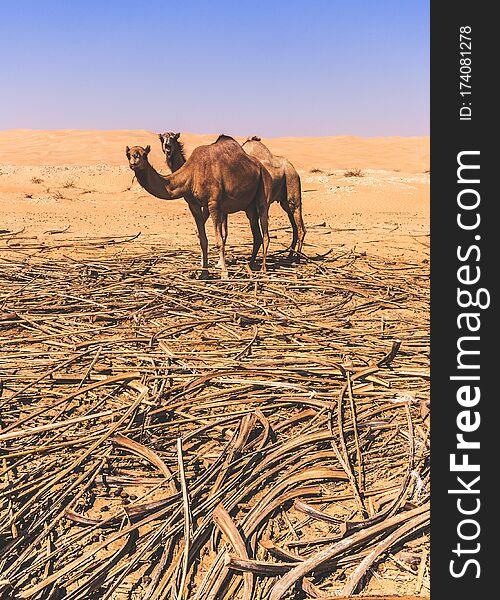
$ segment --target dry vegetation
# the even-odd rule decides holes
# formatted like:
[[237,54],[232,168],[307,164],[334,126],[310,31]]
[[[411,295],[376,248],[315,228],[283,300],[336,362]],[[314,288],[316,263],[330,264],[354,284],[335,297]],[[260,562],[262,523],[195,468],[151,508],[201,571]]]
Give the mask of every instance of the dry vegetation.
[[362,170],[357,168],[355,169],[349,169],[344,171],[344,177],[362,177],[363,175]]
[[428,274],[426,262],[381,257],[351,250],[329,252],[290,266],[279,253],[271,256],[269,275],[249,272],[244,261],[234,264],[230,281],[195,279],[198,252],[140,245],[138,240],[113,238],[75,239],[49,245],[20,232],[0,235],[0,473],[0,589],[6,598],[125,599],[159,600],[165,598],[230,599],[330,598],[362,593],[428,595],[429,458],[428,439]]

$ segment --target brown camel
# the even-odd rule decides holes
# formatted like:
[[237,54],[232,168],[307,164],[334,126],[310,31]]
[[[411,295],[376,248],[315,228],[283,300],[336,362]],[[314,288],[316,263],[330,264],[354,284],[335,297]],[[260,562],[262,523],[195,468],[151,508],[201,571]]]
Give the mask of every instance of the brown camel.
[[[165,132],[158,135],[166,160],[167,165],[172,173],[181,168],[186,161],[186,157],[183,144],[179,141],[180,133],[169,132]],[[228,220],[226,214],[222,227],[222,233],[224,244],[226,244],[228,232]],[[216,267],[221,267],[220,260]]]
[[252,266],[255,261],[259,248],[263,245],[262,271],[266,271],[266,259],[269,242],[268,225],[268,209],[272,183],[271,176],[259,161],[245,153],[241,147],[233,138],[221,135],[213,144],[197,147],[183,166],[172,174],[165,176],[158,173],[148,161],[150,146],[126,148],[126,155],[140,185],[155,197],[170,200],[184,197],[195,220],[201,247],[201,278],[206,279],[208,275],[208,241],[205,229],[206,220],[211,216],[214,226],[220,257],[222,277],[227,279],[227,268],[225,260],[225,242],[222,232],[223,222],[228,213],[244,211],[249,219],[253,237]]
[[294,166],[284,157],[273,155],[267,147],[261,142],[261,138],[254,136],[248,138],[242,145],[247,154],[258,159],[270,173],[272,180],[272,187],[271,202],[277,201],[287,214],[291,224],[293,234],[289,258],[293,257],[296,249],[296,256],[299,261],[306,232],[302,216],[302,203],[300,178]]
[[[294,167],[286,158],[273,155],[256,135],[247,139],[243,144],[243,149],[250,155],[256,158],[266,167],[272,178],[272,193],[271,202],[278,201],[288,215],[292,228],[293,234],[289,258],[293,257],[297,246],[297,260],[299,260],[306,231],[302,216],[302,206],[300,177]],[[186,161],[183,145],[179,140],[180,133],[166,132],[158,135],[159,137],[168,167],[173,172],[179,169]],[[227,238],[228,227],[226,218],[223,224],[223,237],[225,242]]]

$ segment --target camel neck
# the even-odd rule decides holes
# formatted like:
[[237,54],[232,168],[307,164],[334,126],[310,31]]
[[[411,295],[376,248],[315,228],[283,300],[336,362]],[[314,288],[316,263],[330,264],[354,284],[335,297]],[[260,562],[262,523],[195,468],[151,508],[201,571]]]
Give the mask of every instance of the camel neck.
[[168,159],[167,157],[167,163],[172,172],[179,170],[184,164],[186,160],[180,148],[176,148],[172,154]]
[[136,171],[136,178],[140,185],[148,192],[156,197],[166,200],[171,200],[180,198],[184,196],[187,190],[187,179],[184,173],[177,171],[171,175],[166,176],[159,174],[148,162],[146,168]]

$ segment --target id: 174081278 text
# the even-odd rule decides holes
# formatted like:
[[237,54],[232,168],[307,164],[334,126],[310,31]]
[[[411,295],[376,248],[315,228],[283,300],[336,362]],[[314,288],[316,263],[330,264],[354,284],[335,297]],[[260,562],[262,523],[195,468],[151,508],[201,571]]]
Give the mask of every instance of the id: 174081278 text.
[[468,121],[472,120],[472,95],[471,76],[472,54],[472,30],[470,26],[462,26],[459,30],[459,91],[461,98],[459,113],[460,121]]

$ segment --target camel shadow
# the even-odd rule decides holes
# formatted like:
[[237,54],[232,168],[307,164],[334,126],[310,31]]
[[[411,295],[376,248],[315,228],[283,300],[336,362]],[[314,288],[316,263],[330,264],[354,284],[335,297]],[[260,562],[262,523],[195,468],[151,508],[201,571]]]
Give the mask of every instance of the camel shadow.
[[283,271],[289,271],[300,272],[301,269],[305,269],[306,263],[320,263],[328,260],[334,249],[331,249],[322,254],[308,255],[296,252],[291,255],[288,249],[273,252],[267,255],[266,264],[266,272],[262,274],[262,257],[257,257],[254,264],[250,267],[250,261],[246,258],[240,256],[230,256],[227,262],[228,266],[232,268],[234,274],[235,266],[237,272],[245,271],[252,276],[264,276],[268,273],[276,274]]
[[[307,270],[307,264],[316,264],[332,260],[331,254],[336,250],[332,248],[326,252],[314,254],[295,253],[291,256],[289,249],[277,250],[267,255],[266,264],[266,272],[262,273],[262,259],[259,255],[253,264],[250,263],[250,257],[245,256],[245,248],[241,247],[233,247],[231,253],[226,256],[226,263],[229,270],[229,276],[228,281],[236,279],[247,278],[263,278],[268,274],[278,274],[281,272],[289,272],[299,273]],[[210,281],[221,280],[221,271],[220,267],[217,263],[217,254],[211,256],[208,272],[201,275],[200,270],[190,276],[193,279],[204,280]]]

